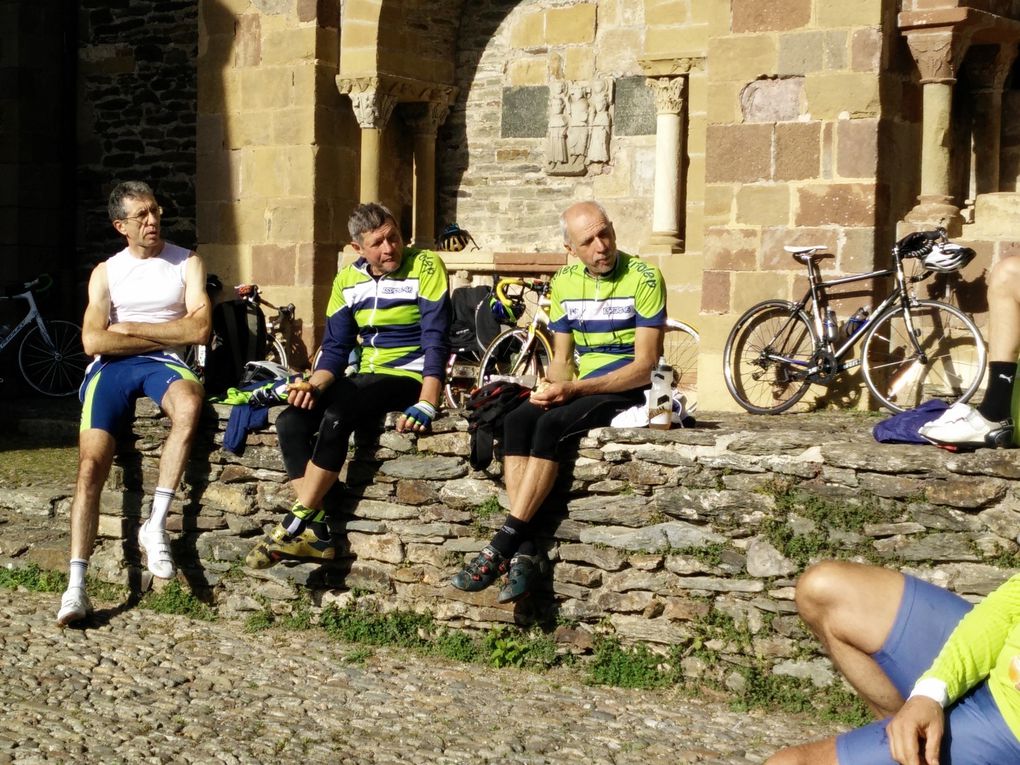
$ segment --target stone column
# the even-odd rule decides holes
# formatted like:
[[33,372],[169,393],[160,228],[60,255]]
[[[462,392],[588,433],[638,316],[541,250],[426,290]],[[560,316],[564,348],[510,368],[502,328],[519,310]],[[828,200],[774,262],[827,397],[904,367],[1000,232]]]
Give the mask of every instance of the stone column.
[[974,84],[973,96],[975,109],[973,132],[974,162],[974,195],[999,192],[1003,86],[1017,53],[1016,43],[996,46],[983,46],[972,49],[967,60],[967,71]]
[[646,252],[673,253],[682,251],[683,243],[679,236],[680,228],[680,182],[681,154],[683,143],[683,124],[682,119],[686,78],[682,76],[649,78],[645,81],[654,90],[657,114],[656,125],[655,182],[652,229]]
[[414,187],[413,191],[414,201],[413,242],[416,247],[433,248],[435,243],[436,177],[436,168],[435,161],[437,132],[449,113],[449,104],[445,101],[409,105],[405,119],[413,131],[414,139]]
[[922,144],[921,151],[921,187],[917,205],[906,216],[906,222],[921,226],[942,224],[952,232],[959,232],[962,222],[960,208],[951,197],[951,158],[950,154],[952,89],[956,81],[957,68],[965,47],[954,34],[953,28],[941,28],[933,31],[906,32],[907,42],[920,71],[923,94]]
[[380,186],[380,153],[381,135],[390,117],[397,102],[396,97],[385,93],[377,86],[353,87],[346,91],[351,98],[356,118],[361,129],[360,187],[359,198],[362,203],[379,202]]

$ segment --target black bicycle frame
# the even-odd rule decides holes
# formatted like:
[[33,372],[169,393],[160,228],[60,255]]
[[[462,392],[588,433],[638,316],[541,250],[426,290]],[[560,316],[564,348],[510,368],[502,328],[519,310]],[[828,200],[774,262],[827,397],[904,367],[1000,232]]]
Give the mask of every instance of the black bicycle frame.
[[[815,351],[826,350],[838,362],[864,335],[867,328],[891,306],[898,301],[905,308],[910,299],[906,286],[907,281],[900,257],[894,255],[895,267],[833,279],[828,281],[821,280],[817,263],[811,259],[807,261],[809,289],[796,305],[790,318],[791,323],[796,313],[804,313],[809,301],[812,306],[812,318],[816,333]],[[826,334],[822,316],[828,303],[827,289],[854,282],[884,278],[889,276],[896,276],[896,288],[871,313],[858,330],[837,348]],[[803,374],[807,377],[817,372],[818,367],[802,360],[769,355],[771,359],[806,368]],[[909,311],[904,311],[908,327],[910,340],[925,364],[927,359],[915,336]],[[852,360],[845,365],[840,364],[839,371],[849,369],[860,364],[860,360]],[[931,274],[925,272],[922,276],[910,278],[912,282],[921,281]],[[777,337],[790,327],[789,321],[776,336]]]

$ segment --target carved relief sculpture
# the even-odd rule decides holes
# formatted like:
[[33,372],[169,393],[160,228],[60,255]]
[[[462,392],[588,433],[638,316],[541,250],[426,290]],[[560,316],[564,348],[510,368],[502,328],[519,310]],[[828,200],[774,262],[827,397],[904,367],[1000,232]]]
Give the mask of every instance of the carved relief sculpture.
[[551,175],[584,175],[591,164],[605,165],[610,160],[612,84],[611,79],[598,79],[589,83],[579,82],[566,83],[557,79],[550,84],[546,171]]
[[565,113],[566,103],[566,89],[563,82],[556,80],[550,85],[548,135],[547,163],[553,168],[567,163],[567,121]]
[[611,131],[610,105],[611,101],[611,80],[599,79],[592,82],[591,93],[591,106],[592,116],[589,148],[587,158],[589,163],[607,163],[609,159],[609,154]]
[[569,88],[567,105],[568,115],[567,142],[567,151],[569,160],[573,163],[579,162],[583,165],[587,152],[589,139],[590,111],[590,103],[588,99],[588,88],[579,84],[574,84]]

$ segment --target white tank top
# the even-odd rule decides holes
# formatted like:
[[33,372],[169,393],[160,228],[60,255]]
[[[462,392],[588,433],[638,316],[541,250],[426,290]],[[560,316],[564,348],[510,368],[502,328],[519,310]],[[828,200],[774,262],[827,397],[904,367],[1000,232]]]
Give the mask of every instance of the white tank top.
[[148,258],[137,258],[125,248],[106,261],[109,292],[111,300],[110,323],[126,322],[159,323],[179,319],[186,315],[185,292],[185,280],[186,266],[190,251],[165,241],[161,254]]

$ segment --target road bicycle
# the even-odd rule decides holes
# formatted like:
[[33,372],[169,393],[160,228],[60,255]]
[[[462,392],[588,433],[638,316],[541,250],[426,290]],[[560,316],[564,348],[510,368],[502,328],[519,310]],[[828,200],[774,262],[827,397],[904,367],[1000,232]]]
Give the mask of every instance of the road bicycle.
[[257,307],[265,306],[277,312],[266,317],[266,326],[268,343],[265,360],[276,362],[285,368],[289,368],[288,346],[292,338],[296,308],[293,303],[278,306],[271,303],[262,296],[260,287],[256,284],[242,284],[234,288],[237,297],[245,300]]
[[60,320],[47,320],[42,317],[35,299],[35,293],[42,292],[52,287],[52,278],[44,274],[32,281],[10,285],[2,289],[0,300],[25,300],[28,305],[28,312],[12,330],[3,329],[4,336],[0,338],[0,353],[24,333],[18,352],[18,364],[23,379],[36,391],[49,396],[67,396],[77,392],[84,377],[85,370],[90,360],[83,350],[81,327],[71,322]]
[[[913,407],[932,397],[951,403],[970,399],[982,381],[987,349],[974,321],[958,307],[935,300],[917,298],[913,286],[931,276],[934,271],[951,272],[973,257],[973,251],[948,242],[944,229],[907,235],[892,247],[893,268],[822,281],[818,261],[832,256],[822,246],[784,247],[807,270],[808,290],[798,302],[767,300],[748,309],[735,323],[724,346],[724,379],[731,396],[748,412],[773,415],[792,408],[806,393],[811,384],[829,385],[846,371],[860,365],[867,388],[883,406],[897,413]],[[845,333],[839,333],[828,295],[829,288],[860,281],[882,279],[894,275],[896,285],[869,316],[861,309]],[[949,269],[935,265],[931,255],[950,251],[970,253],[961,264]],[[918,257],[922,272],[907,276],[903,261]],[[864,343],[860,359],[847,358],[860,342]]]
[[[266,350],[261,360],[273,361],[290,370],[289,362],[288,345],[292,341],[295,313],[296,309],[293,303],[281,306],[272,305],[262,296],[261,289],[257,284],[241,284],[234,288],[236,297],[245,301],[254,307],[255,312],[261,312],[264,305],[277,313],[266,317]],[[187,348],[184,360],[203,381],[206,369],[208,345],[194,345]],[[217,276],[210,274],[207,280],[207,290],[212,300],[222,287]]]
[[[472,384],[477,388],[495,380],[510,380],[531,387],[546,375],[553,354],[548,309],[549,305],[550,281],[545,279],[505,278],[499,280],[495,287],[497,303],[511,305],[511,312],[515,317],[530,313],[531,317],[526,326],[513,326],[498,334],[484,350],[477,364],[477,372]],[[689,411],[693,411],[696,401],[699,334],[690,324],[668,318],[660,353],[674,369],[674,384],[686,397]],[[448,407],[456,407],[462,402],[463,392],[457,388],[457,379],[464,380],[463,370],[458,378],[455,373],[459,359],[452,355],[448,370],[445,399]]]

